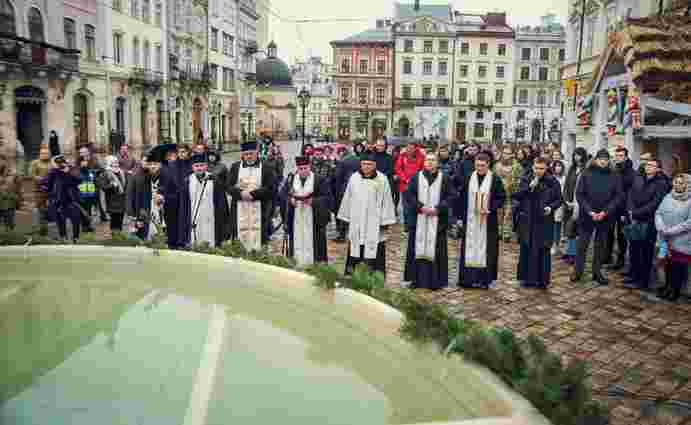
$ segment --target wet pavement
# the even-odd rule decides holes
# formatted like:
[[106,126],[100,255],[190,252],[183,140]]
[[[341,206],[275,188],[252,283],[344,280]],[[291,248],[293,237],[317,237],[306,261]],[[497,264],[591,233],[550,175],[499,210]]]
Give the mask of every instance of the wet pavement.
[[[446,306],[453,312],[489,325],[508,328],[522,336],[533,334],[541,336],[550,350],[561,355],[564,361],[580,358],[588,361],[591,369],[593,390],[597,398],[611,406],[611,425],[691,425],[691,304],[686,296],[677,304],[658,300],[641,292],[624,288],[620,275],[609,273],[610,286],[600,287],[589,282],[571,283],[569,278],[572,268],[557,259],[553,260],[552,285],[547,291],[521,288],[515,280],[518,258],[518,244],[502,243],[500,250],[500,274],[498,283],[488,290],[465,290],[456,288],[458,243],[449,239],[449,257],[450,288],[435,292],[418,290],[421,295]],[[398,288],[401,283],[407,237],[397,225],[387,246],[387,284]],[[329,261],[342,269],[347,244],[329,240]],[[287,158],[286,173],[294,168],[293,158],[299,150],[299,142],[283,142],[282,147]],[[282,235],[278,233],[271,244],[272,250],[280,252]],[[336,235],[332,222],[329,233],[331,240]],[[97,231],[103,238],[105,226],[99,225]]]

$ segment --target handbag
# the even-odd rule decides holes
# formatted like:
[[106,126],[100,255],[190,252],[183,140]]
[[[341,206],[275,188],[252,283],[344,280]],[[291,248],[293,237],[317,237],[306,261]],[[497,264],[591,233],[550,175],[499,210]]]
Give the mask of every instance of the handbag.
[[627,240],[632,241],[641,241],[647,238],[649,223],[641,222],[633,222],[628,224],[623,227],[623,233]]

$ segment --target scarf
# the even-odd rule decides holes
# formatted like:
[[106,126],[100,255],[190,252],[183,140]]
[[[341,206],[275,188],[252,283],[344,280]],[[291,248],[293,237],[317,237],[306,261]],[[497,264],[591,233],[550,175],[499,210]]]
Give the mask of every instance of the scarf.
[[[437,237],[438,221],[438,216],[427,216],[418,212],[415,236],[415,249],[416,259],[421,260],[428,260],[434,262],[435,258]],[[418,200],[424,207],[435,208],[439,205],[441,195],[442,177],[442,173],[438,171],[431,185],[423,172],[418,172]]]
[[[314,260],[314,253],[313,224],[314,222],[313,207],[298,200],[294,212],[293,231],[294,257],[299,267],[306,266],[313,264]],[[314,189],[314,173],[310,173],[303,186],[302,179],[298,176],[293,177],[293,195],[300,198],[304,198],[312,196]]]
[[490,192],[492,188],[493,173],[488,171],[480,185],[477,172],[473,172],[469,182],[468,197],[468,205],[466,225],[465,266],[471,268],[487,268],[487,216],[481,215],[480,213],[482,209],[489,209],[490,201]]
[[687,181],[687,191],[683,192],[684,193],[679,193],[673,190],[670,193],[673,199],[677,200],[678,201],[682,201],[682,202],[687,200],[691,197],[691,193],[689,193],[688,187],[690,187],[691,181],[691,175],[687,174],[678,174],[675,178],[675,179],[680,176],[684,177]]

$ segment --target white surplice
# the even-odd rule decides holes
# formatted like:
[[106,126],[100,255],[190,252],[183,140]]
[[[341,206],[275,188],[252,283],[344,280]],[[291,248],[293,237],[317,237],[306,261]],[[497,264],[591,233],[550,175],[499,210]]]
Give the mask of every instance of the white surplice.
[[[431,261],[435,261],[438,223],[438,216],[428,216],[418,212],[417,218],[416,229],[415,251],[416,259],[422,259]],[[431,186],[422,172],[418,172],[418,200],[425,208],[437,208],[440,202],[442,181],[442,173],[439,171]]]
[[[314,264],[314,241],[313,226],[314,222],[313,211],[313,207],[298,200],[294,209],[293,232],[293,241],[294,255],[297,265],[301,267]],[[299,176],[294,176],[292,190],[294,195],[298,197],[304,197],[312,195],[314,191],[314,173],[310,173],[303,185]]]
[[[247,251],[257,250],[261,250],[261,229],[262,223],[261,212],[261,201],[245,201],[239,198],[237,201],[237,222],[238,238]],[[254,167],[245,167],[242,162],[240,165],[237,185],[240,190],[245,191],[253,191],[261,188],[262,174],[262,167],[261,163]]]
[[208,179],[209,175],[208,173],[201,182],[194,174],[189,176],[189,185],[188,189],[190,194],[191,208],[190,214],[191,226],[191,243],[204,242],[208,242],[213,248],[215,245],[215,213],[213,196],[214,190],[214,181]]
[[386,240],[380,230],[380,226],[396,224],[396,217],[389,183],[386,177],[378,171],[375,178],[368,179],[363,177],[360,172],[356,172],[350,177],[338,214],[338,218],[349,223],[350,256],[360,258],[360,246],[364,246],[364,259],[376,259],[378,244]]
[[468,203],[466,228],[465,251],[465,266],[471,268],[487,268],[487,215],[480,215],[482,209],[489,209],[489,201],[493,177],[492,172],[488,171],[480,186],[477,172],[473,172],[469,182],[468,197]]

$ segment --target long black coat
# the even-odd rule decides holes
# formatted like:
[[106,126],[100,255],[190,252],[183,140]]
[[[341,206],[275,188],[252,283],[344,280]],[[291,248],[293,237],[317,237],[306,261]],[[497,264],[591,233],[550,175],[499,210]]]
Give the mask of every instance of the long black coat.
[[116,214],[121,213],[125,213],[127,209],[127,186],[128,176],[124,169],[119,177],[114,175],[115,178],[120,178],[123,189],[122,193],[118,192],[117,187],[110,179],[110,172],[106,171],[99,175],[96,180],[97,184],[105,194],[107,212]]
[[126,212],[128,216],[137,218],[141,216],[142,210],[148,216],[151,210],[152,194],[151,188],[152,176],[143,170],[139,170],[138,172],[128,179],[126,202]]
[[342,160],[337,163],[335,173],[331,183],[332,191],[334,198],[334,212],[337,212],[339,208],[349,180],[352,175],[360,169],[360,160],[356,155]]
[[658,174],[651,179],[641,176],[636,176],[629,194],[627,204],[627,209],[631,211],[633,220],[644,222],[654,222],[655,214],[658,207],[668,192],[668,185],[665,177]]
[[[534,174],[531,172],[521,178],[518,189],[514,194],[513,199],[517,201],[519,238],[520,242],[531,247],[550,248],[554,241],[554,213],[562,204],[561,186],[557,179],[550,175],[545,175],[540,181],[535,189],[531,191],[529,186]],[[552,212],[545,217],[544,212],[545,207],[549,207]]]
[[622,190],[621,178],[608,167],[602,168],[594,164],[583,171],[576,189],[576,198],[580,208],[578,220],[579,226],[591,227],[594,223],[590,214],[592,212],[606,212],[607,215],[605,219],[609,221],[616,219],[616,215],[625,199],[625,194]]
[[[271,216],[273,203],[271,202],[274,194],[275,176],[273,167],[267,166],[262,166],[262,174],[261,187],[251,193],[254,199],[261,202],[262,218],[262,244],[266,244],[269,237],[266,224]],[[230,240],[238,240],[237,203],[241,198],[241,190],[237,187],[241,162],[239,161],[232,164],[228,174],[228,179],[225,186],[226,192],[233,197],[230,206]]]
[[[328,262],[327,248],[326,227],[331,219],[331,213],[334,201],[328,179],[315,174],[314,191],[312,195],[313,225],[314,263]],[[292,258],[294,255],[294,220],[295,208],[289,202],[292,194],[294,179],[300,177],[290,173],[279,195],[280,202],[286,230],[288,237],[287,255]]]

